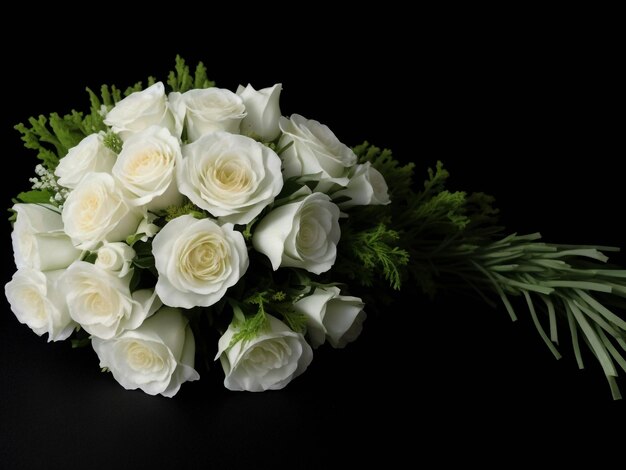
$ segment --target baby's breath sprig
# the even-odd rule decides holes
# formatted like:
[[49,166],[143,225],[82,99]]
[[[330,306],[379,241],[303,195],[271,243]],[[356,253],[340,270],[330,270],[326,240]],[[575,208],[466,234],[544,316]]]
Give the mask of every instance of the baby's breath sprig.
[[69,193],[68,189],[63,187],[58,184],[56,175],[51,171],[43,166],[42,164],[38,164],[35,168],[35,174],[38,176],[28,179],[32,184],[32,189],[36,191],[46,191],[51,194],[49,199],[49,203],[61,209]]

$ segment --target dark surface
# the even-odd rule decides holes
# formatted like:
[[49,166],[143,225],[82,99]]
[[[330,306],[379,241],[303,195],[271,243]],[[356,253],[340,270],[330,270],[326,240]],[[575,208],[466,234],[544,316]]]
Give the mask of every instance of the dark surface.
[[[316,468],[367,461],[384,455],[388,468],[398,468],[401,462],[435,458],[440,467],[456,458],[506,467],[538,447],[550,449],[552,439],[605,434],[602,426],[612,415],[621,422],[625,405],[612,402],[605,378],[588,353],[586,371],[578,371],[569,349],[558,363],[542,343],[527,316],[512,324],[503,308],[493,310],[475,300],[444,296],[430,304],[408,285],[393,309],[367,320],[362,338],[342,351],[321,348],[308,371],[282,391],[255,394],[227,392],[222,386],[220,368],[185,386],[173,400],[124,390],[107,374],[100,373],[93,350],[72,351],[67,343],[48,344],[16,321],[3,297],[0,319],[0,467],[129,468],[154,463],[156,467],[257,468],[269,467]],[[19,96],[2,114],[3,158],[16,164],[14,170],[5,165],[0,205],[9,206],[12,195],[26,188],[36,159],[22,147],[12,125],[32,115],[87,106],[84,88],[111,82],[124,86],[152,75],[163,79],[179,52],[191,63],[202,59],[219,86],[233,89],[240,83],[261,87],[283,82],[282,110],[322,121],[349,145],[367,140],[391,148],[403,161],[415,160],[421,180],[427,166],[442,158],[453,175],[451,187],[494,193],[509,229],[521,232],[541,231],[549,241],[626,246],[626,230],[622,227],[624,178],[614,162],[625,155],[612,109],[623,110],[623,100],[617,101],[618,80],[610,54],[571,37],[566,44],[551,35],[530,41],[527,29],[507,37],[474,32],[453,37],[444,30],[419,38],[387,36],[383,43],[354,31],[328,45],[304,40],[298,53],[274,57],[231,49],[150,46],[132,55],[119,52],[92,55],[39,53],[17,61],[18,52],[4,50],[5,61],[16,60],[11,87],[20,82]],[[13,273],[8,224],[3,224],[3,285]],[[494,448],[504,451],[507,461],[499,461]],[[394,56],[388,52],[403,47],[407,53]]]

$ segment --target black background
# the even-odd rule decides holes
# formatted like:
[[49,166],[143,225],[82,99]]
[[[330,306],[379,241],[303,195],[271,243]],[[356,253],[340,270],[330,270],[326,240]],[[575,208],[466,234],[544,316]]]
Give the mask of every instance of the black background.
[[[494,193],[510,231],[541,232],[548,241],[625,246],[623,174],[618,168],[624,153],[617,116],[623,114],[622,80],[611,31],[591,18],[572,20],[562,12],[544,22],[540,17],[517,21],[505,14],[498,23],[469,21],[461,15],[403,17],[401,10],[391,17],[376,11],[368,18],[347,20],[323,12],[310,27],[290,27],[276,19],[263,19],[265,28],[250,30],[243,22],[233,34],[244,38],[245,46],[231,44],[207,24],[177,35],[163,24],[139,37],[127,37],[128,22],[94,23],[95,33],[88,26],[28,28],[3,45],[5,99],[1,125],[3,169],[0,199],[6,207],[16,192],[27,188],[35,156],[22,148],[12,125],[33,115],[88,106],[84,87],[110,83],[126,86],[151,75],[164,79],[178,52],[192,64],[202,59],[219,86],[232,89],[249,82],[259,88],[283,82],[282,111],[321,120],[349,145],[367,140],[390,149],[403,161],[416,161],[418,180],[440,158],[452,173],[451,188]],[[571,452],[610,450],[608,422],[623,422],[624,403],[612,401],[603,374],[589,353],[585,355],[587,370],[578,372],[570,349],[556,362],[525,314],[512,324],[503,308],[494,310],[472,299],[445,296],[429,302],[408,285],[393,308],[367,320],[362,338],[344,350],[319,349],[308,371],[282,391],[257,394],[226,392],[219,367],[198,382],[185,384],[173,400],[124,390],[107,374],[100,374],[95,353],[89,349],[72,351],[67,343],[47,343],[15,320],[4,297],[0,319],[0,463],[8,468],[141,467],[147,463],[182,468],[266,467],[319,468],[384,460],[386,467],[413,466],[434,458],[438,468],[458,459],[507,467],[541,449],[557,463]],[[3,226],[3,285],[13,273],[8,222]],[[37,37],[38,46],[26,46],[25,36]],[[599,448],[590,443],[593,435],[605,442]],[[73,46],[79,40],[90,52]]]

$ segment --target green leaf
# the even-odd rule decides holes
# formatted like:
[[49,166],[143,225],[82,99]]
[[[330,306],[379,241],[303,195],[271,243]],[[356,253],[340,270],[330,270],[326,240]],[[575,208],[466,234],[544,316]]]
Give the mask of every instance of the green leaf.
[[605,375],[610,376],[616,376],[617,373],[606,349],[594,329],[582,313],[574,303],[568,300],[569,307],[575,318],[578,324],[588,340],[592,349],[604,371]]
[[175,62],[175,70],[170,72],[167,82],[173,91],[183,93],[193,88],[209,88],[216,84],[208,79],[206,73],[206,69],[203,63],[199,62],[195,70],[194,77],[191,76],[189,67],[185,63],[184,59],[177,54]]
[[207,77],[206,68],[202,62],[199,62],[195,70],[194,84],[194,88],[202,89],[206,88],[215,87],[215,82],[208,79]]
[[48,127],[48,122],[46,116],[40,115],[38,119],[32,117],[28,119],[29,127],[21,123],[16,125],[15,129],[22,134],[22,139],[26,148],[36,150],[37,156],[42,162],[47,169],[55,169],[59,161],[59,155],[64,150],[59,141],[54,135]]
[[30,191],[22,192],[17,195],[17,199],[24,203],[43,204],[50,204],[50,200],[54,197],[54,193],[48,190],[32,190]]
[[153,256],[148,256],[150,257],[145,257],[135,258],[133,261],[134,266],[135,266],[141,269],[150,269],[155,267],[155,260]]
[[[556,356],[557,354],[552,342],[557,340],[556,328],[559,317],[566,319],[569,325],[575,356],[579,367],[584,368],[579,340],[579,331],[583,333],[583,338],[603,368],[615,399],[621,397],[617,383],[613,378],[617,373],[613,360],[621,367],[626,366],[626,361],[618,351],[614,342],[621,346],[626,344],[626,321],[607,305],[624,308],[614,297],[626,294],[626,281],[623,270],[602,267],[607,258],[597,247],[564,245],[541,243],[539,233],[523,236],[513,234],[499,240],[493,241],[484,240],[483,244],[458,251],[455,270],[460,277],[470,279],[475,286],[483,281],[474,274],[482,275],[485,283],[501,297],[508,310],[512,308],[504,292],[511,296],[523,296],[526,300],[530,314],[541,337]],[[531,299],[531,295],[538,295],[545,305],[550,326],[550,339],[545,333]],[[475,272],[462,268],[464,261],[470,260]]]
[[73,349],[82,348],[90,345],[92,340],[88,337],[84,338],[76,339],[71,339],[71,346]]
[[129,285],[129,289],[131,293],[135,292],[138,288],[140,284],[141,280],[141,269],[134,269],[133,272]]
[[143,238],[146,234],[142,232],[141,233],[137,233],[129,236],[126,238],[126,243],[130,246],[132,247]]
[[62,151],[57,155],[61,158],[66,155],[69,149],[77,145],[87,135],[84,130],[82,113],[78,113],[74,110],[72,113],[61,118],[57,113],[51,113],[49,120],[50,126],[58,140]]
[[233,336],[229,345],[230,348],[239,341],[247,342],[255,338],[269,327],[269,322],[264,310],[260,308],[257,313],[251,316],[245,317],[245,320],[237,325],[237,331]]
[[89,252],[83,257],[83,261],[87,262],[88,263],[94,264],[98,257],[98,256],[97,252]]
[[[360,269],[353,271],[357,274],[356,279],[367,285],[371,284],[372,278],[380,274],[394,290],[399,290],[401,286],[402,268],[408,264],[410,256],[408,252],[398,246],[399,233],[390,229],[383,223],[379,223],[377,226],[357,232],[343,232],[342,247],[346,247],[350,250],[346,255],[357,261]],[[354,268],[347,267],[348,271]]]
[[143,89],[142,82],[140,81],[129,87],[124,91],[124,96],[126,97],[132,94],[133,93],[141,91]]
[[293,305],[290,307],[280,311],[282,317],[285,322],[294,332],[303,334],[306,332],[307,318],[306,316],[302,314],[297,312],[293,309]]
[[145,242],[138,240],[133,245],[136,255],[133,261],[133,265],[138,268],[142,269],[155,270],[155,261],[154,256],[152,252],[152,239]]

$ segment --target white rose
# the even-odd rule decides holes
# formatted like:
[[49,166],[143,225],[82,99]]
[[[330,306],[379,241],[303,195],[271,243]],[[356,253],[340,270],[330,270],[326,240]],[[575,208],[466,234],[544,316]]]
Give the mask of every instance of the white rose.
[[302,335],[293,331],[286,324],[268,314],[269,329],[252,340],[246,341],[239,341],[231,346],[232,339],[239,329],[231,323],[218,343],[218,352],[216,358],[220,359],[225,375],[224,384],[226,388],[236,391],[261,391],[282,389],[294,378],[303,373],[311,362],[313,357],[312,350]]
[[109,341],[93,337],[92,344],[100,360],[100,367],[109,369],[118,383],[128,390],[140,389],[150,395],[160,394],[167,397],[175,396],[183,382],[199,380],[199,375],[194,368],[195,343],[192,331],[180,310],[165,307],[148,319],[137,329],[124,332]]
[[179,190],[198,206],[207,210],[222,221],[238,224],[246,224],[253,220],[267,205],[271,203],[282,188],[281,161],[274,151],[248,137],[221,132],[215,132],[204,136],[191,144],[183,147],[183,159],[178,168],[178,178]]
[[166,305],[187,308],[213,305],[223,297],[227,289],[236,284],[245,273],[248,266],[248,257],[246,245],[242,234],[234,230],[232,224],[226,224],[221,227],[211,220],[205,219],[198,220],[190,215],[184,215],[169,222],[154,238],[152,248],[155,259],[155,265],[159,275],[155,291]]
[[363,310],[364,304],[360,298],[340,295],[340,288],[334,287],[316,288],[314,292],[298,301],[294,305],[295,310],[305,316],[307,321],[307,334],[311,341],[311,345],[316,348],[325,342],[326,337],[334,348],[343,348],[346,344],[355,340],[362,331],[362,324],[367,316]]
[[294,142],[280,154],[283,161],[285,178],[296,177],[306,175],[318,175],[320,180],[345,186],[348,184],[348,173],[351,167],[357,163],[357,157],[351,149],[339,141],[333,132],[326,126],[314,120],[308,120],[298,114],[294,114],[288,119],[281,117],[279,121],[280,128],[283,133],[279,141],[278,147],[282,148]]
[[234,133],[239,133],[240,124],[245,115],[245,107],[241,98],[229,90],[212,87],[205,89],[192,89],[183,94],[177,93],[171,93],[169,97],[171,105],[179,120],[184,123],[189,141],[193,141],[210,132],[223,131]]
[[82,252],[74,247],[71,240],[63,231],[63,222],[60,214],[52,207],[33,204],[15,204],[12,209],[18,214],[11,235],[15,263],[18,269],[26,267],[41,271],[55,270],[65,268],[80,257]]
[[92,173],[84,178],[81,182],[69,195],[63,207],[62,216],[65,231],[70,237],[76,246],[82,249],[94,249],[100,241],[122,241],[129,235],[134,234],[142,214],[130,208],[124,196],[115,182],[112,176],[104,173]]
[[156,210],[163,209],[169,206],[180,204],[182,196],[178,191],[175,180],[175,163],[181,159],[180,146],[178,140],[165,128],[157,126],[152,126],[131,136],[124,143],[122,149],[112,170],[114,176],[128,196],[129,203],[135,206],[145,206],[149,210]]
[[382,174],[372,166],[370,162],[356,166],[346,188],[336,192],[333,196],[334,199],[342,196],[351,198],[349,200],[338,204],[342,209],[351,207],[357,205],[386,205],[391,202],[389,197],[387,184]]
[[70,149],[67,154],[60,161],[54,172],[58,179],[58,184],[67,188],[75,188],[86,174],[95,172],[110,173],[116,160],[116,154],[104,145],[102,134],[91,134],[83,139],[78,145]]
[[272,87],[262,89],[257,91],[249,83],[247,87],[239,86],[236,92],[242,99],[247,113],[241,124],[241,133],[268,142],[274,141],[278,137],[280,133],[278,122],[281,115],[279,104],[280,95],[282,88],[282,84],[277,84]]
[[110,339],[125,330],[131,330],[137,328],[148,316],[152,315],[161,304],[154,291],[150,289],[138,290],[131,295],[129,288],[129,278],[121,279],[116,274],[86,262],[78,261],[71,265],[60,278],[60,285],[64,293],[70,316],[90,334],[103,339]]
[[20,323],[25,324],[40,336],[48,332],[48,341],[59,341],[68,338],[78,325],[73,321],[69,314],[66,303],[57,286],[57,281],[63,270],[57,270],[44,273],[28,268],[21,268],[13,275],[12,279],[5,287],[5,294],[15,315]]
[[180,136],[181,127],[170,110],[167,100],[163,83],[157,82],[145,90],[133,93],[118,102],[107,114],[104,123],[109,126],[124,140],[134,134],[154,125],[165,127],[176,136]]
[[116,242],[112,243],[104,242],[97,252],[97,257],[94,264],[98,267],[105,270],[110,271],[121,278],[125,277],[129,272],[131,268],[132,262],[136,254],[135,250],[127,244],[122,242]]
[[253,245],[256,250],[268,256],[274,270],[282,266],[303,268],[315,274],[319,274],[329,270],[335,262],[337,251],[337,244],[340,238],[339,217],[340,213],[339,209],[326,194],[318,193],[313,193],[300,200],[281,206],[273,210],[260,221],[253,235]]

